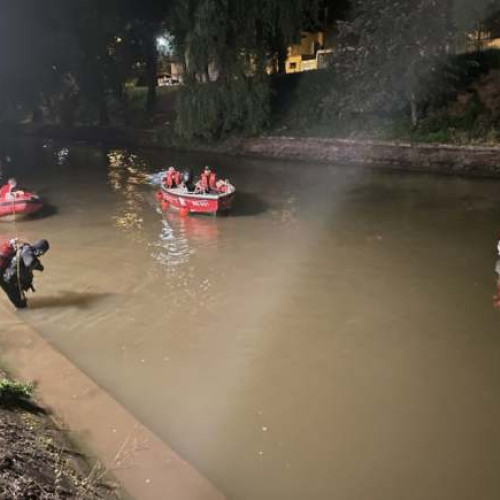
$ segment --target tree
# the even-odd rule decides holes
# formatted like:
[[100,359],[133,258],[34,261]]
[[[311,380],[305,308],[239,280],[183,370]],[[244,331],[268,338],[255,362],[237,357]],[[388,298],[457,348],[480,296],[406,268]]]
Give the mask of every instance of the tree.
[[70,65],[74,46],[59,13],[65,8],[61,0],[48,0],[43,3],[32,0],[19,0],[15,2],[4,0],[0,2],[0,58],[2,62],[0,69],[0,85],[1,105],[3,112],[8,114],[9,110],[24,113],[31,111],[35,119],[41,119],[40,104],[48,100],[50,96],[60,91],[64,83],[64,76]]
[[178,110],[177,131],[184,137],[202,136],[208,138],[217,137],[230,131],[257,132],[263,128],[269,117],[270,90],[267,75],[273,60],[283,61],[287,45],[297,40],[305,21],[315,17],[320,0],[257,0],[250,2],[243,0],[178,0],[172,21],[171,30],[175,38],[178,54],[184,62],[185,84],[180,95]]
[[418,100],[425,90],[422,85],[448,55],[452,47],[455,29],[453,19],[453,5],[451,0],[355,0],[354,20],[348,33],[357,37],[355,49],[351,46],[343,53],[349,62],[344,64],[341,73],[349,90],[345,97],[340,98],[345,109],[361,113],[378,111],[393,112],[410,107],[412,124],[416,127],[419,117]]
[[122,91],[123,79],[117,64],[117,47],[123,27],[123,20],[119,14],[119,0],[101,0],[97,2],[93,0],[75,0],[72,4],[70,27],[76,35],[78,50],[74,63],[74,69],[80,89],[81,95],[86,101],[88,105],[94,105],[98,108],[100,125],[108,125],[110,121],[109,108],[109,100],[110,96],[119,97]]
[[158,59],[157,39],[163,30],[169,13],[171,8],[170,2],[163,0],[122,0],[120,4],[120,12],[126,24],[130,29],[128,35],[134,38],[139,48],[139,56],[145,61],[147,86],[148,88],[146,104],[146,109],[150,119],[154,115],[156,104],[157,73]]

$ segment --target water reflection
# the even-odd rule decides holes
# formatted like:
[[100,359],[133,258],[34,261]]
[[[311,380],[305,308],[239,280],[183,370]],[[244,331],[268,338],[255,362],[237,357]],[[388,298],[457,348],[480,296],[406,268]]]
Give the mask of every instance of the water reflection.
[[138,185],[147,183],[147,173],[146,175],[147,166],[146,162],[136,155],[123,150],[110,150],[107,155],[109,170],[109,183],[112,190],[116,191],[120,191],[127,185],[131,184]]
[[180,216],[177,212],[169,211],[163,214],[163,218],[161,224],[161,229],[158,240],[153,246],[152,257],[157,261],[169,269],[177,268],[179,265],[187,263],[192,255],[196,253],[196,249],[204,249],[216,247],[219,235],[218,220],[214,217],[192,216]]
[[59,166],[63,166],[67,163],[70,153],[70,152],[69,148],[65,147],[63,147],[56,152],[57,163]]
[[59,166],[66,166],[70,159],[70,154],[71,152],[69,148],[65,146],[58,147],[55,141],[51,140],[47,140],[42,146],[42,150],[47,151],[44,154],[49,163],[54,163]]
[[[154,213],[151,205],[153,198],[149,185],[148,166],[146,162],[136,155],[130,153],[125,150],[118,149],[109,151],[107,155],[108,165],[108,183],[112,191],[119,194],[122,200],[117,207],[112,218],[115,226],[130,233],[134,238],[149,239],[146,234],[142,234],[146,229],[145,219],[149,213]],[[188,263],[192,255],[200,248],[207,248],[216,244],[219,234],[218,221],[213,217],[181,217],[176,211],[168,211],[163,214],[158,210],[162,216],[159,234],[154,243],[150,244],[152,258],[160,264],[169,272],[175,270],[179,273],[179,266]]]
[[120,193],[124,198],[124,204],[118,209],[118,213],[113,216],[113,220],[116,226],[127,231],[133,231],[137,232],[142,230],[144,221],[143,214],[145,202],[144,194],[138,187],[145,184],[146,176],[145,172],[146,164],[138,156],[129,153],[124,150],[111,150],[107,155],[109,167],[108,176],[108,181],[112,191]]
[[217,218],[213,216],[196,215],[184,217],[173,211],[165,214],[164,218],[172,224],[174,224],[182,234],[184,234],[187,239],[194,242],[199,242],[205,247],[209,246],[212,247],[216,246],[219,234],[219,228]]
[[269,208],[267,203],[255,193],[239,191],[238,186],[235,186],[238,190],[236,194],[234,205],[229,215],[227,216],[234,217],[251,217],[259,215],[265,212]]
[[166,218],[162,220],[162,225],[158,240],[153,246],[153,250],[151,256],[157,261],[168,269],[176,268],[180,265],[188,262],[190,254],[194,252],[190,247],[189,242],[185,234],[176,230]]

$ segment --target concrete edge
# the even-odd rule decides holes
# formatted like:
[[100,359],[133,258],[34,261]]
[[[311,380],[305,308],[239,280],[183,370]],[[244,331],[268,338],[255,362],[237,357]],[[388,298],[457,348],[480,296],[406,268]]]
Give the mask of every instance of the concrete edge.
[[104,466],[120,481],[126,491],[137,500],[222,500],[226,498],[211,483],[172,449],[138,421],[135,417],[53,347],[32,328],[19,319],[15,312],[0,303],[0,357],[15,376],[23,380],[34,381],[37,385],[37,398],[75,433],[85,437],[85,446],[95,453]]

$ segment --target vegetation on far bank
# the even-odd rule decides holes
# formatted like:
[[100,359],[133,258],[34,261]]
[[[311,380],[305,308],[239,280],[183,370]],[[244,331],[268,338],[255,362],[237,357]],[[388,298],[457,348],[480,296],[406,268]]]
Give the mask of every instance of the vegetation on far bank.
[[[419,104],[420,114],[417,126],[412,125],[407,108],[377,110],[367,113],[341,111],[330,102],[322,89],[334,88],[340,84],[334,69],[288,75],[277,75],[270,78],[270,113],[269,124],[260,134],[306,137],[324,137],[405,141],[421,143],[500,145],[500,50],[490,50],[453,56],[446,60],[434,77],[441,82],[434,91],[427,93]],[[135,88],[128,91],[133,103],[137,119],[132,122],[133,128],[147,128],[156,131],[160,145],[187,144],[175,133],[176,113],[176,101],[180,87],[163,87],[159,93],[154,124],[148,122],[143,111],[147,92],[145,88]],[[198,141],[210,141],[208,121],[207,127]],[[232,134],[221,134],[222,139]]]
[[500,50],[490,50],[449,57],[437,70],[434,77],[440,84],[424,95],[419,103],[420,114],[418,122],[414,127],[409,118],[409,106],[398,109],[390,106],[369,113],[341,112],[326,103],[322,88],[336,86],[336,71],[328,70],[280,77],[276,82],[273,121],[270,133],[281,135],[312,136],[409,141],[413,142],[498,145],[500,141]]
[[[494,2],[478,0],[473,7],[465,0],[289,0],[287,5],[278,0],[256,0],[250,4],[243,0],[171,0],[167,2],[123,0],[49,0],[45,3],[21,0],[16,8],[7,8],[1,21],[18,28],[0,30],[0,48],[15,47],[3,54],[4,65],[0,71],[0,122],[57,125],[61,127],[90,126],[154,129],[164,145],[188,141],[215,141],[234,135],[284,134],[407,140],[423,142],[479,143],[496,144],[500,141],[499,51],[470,46],[472,34],[500,32],[500,10]],[[287,47],[300,41],[301,31],[328,31],[335,41],[327,69],[299,74],[283,74]],[[174,59],[183,68],[184,84],[174,87],[156,87],[159,57]],[[169,49],[162,56],[157,41],[162,37]]]

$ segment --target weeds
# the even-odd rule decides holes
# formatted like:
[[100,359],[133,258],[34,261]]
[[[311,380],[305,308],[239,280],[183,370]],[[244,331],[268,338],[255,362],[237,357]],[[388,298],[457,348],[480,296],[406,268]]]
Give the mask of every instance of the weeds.
[[25,383],[13,381],[4,378],[0,380],[0,405],[5,403],[12,404],[18,402],[26,402],[32,397],[34,389],[34,385],[31,383]]

